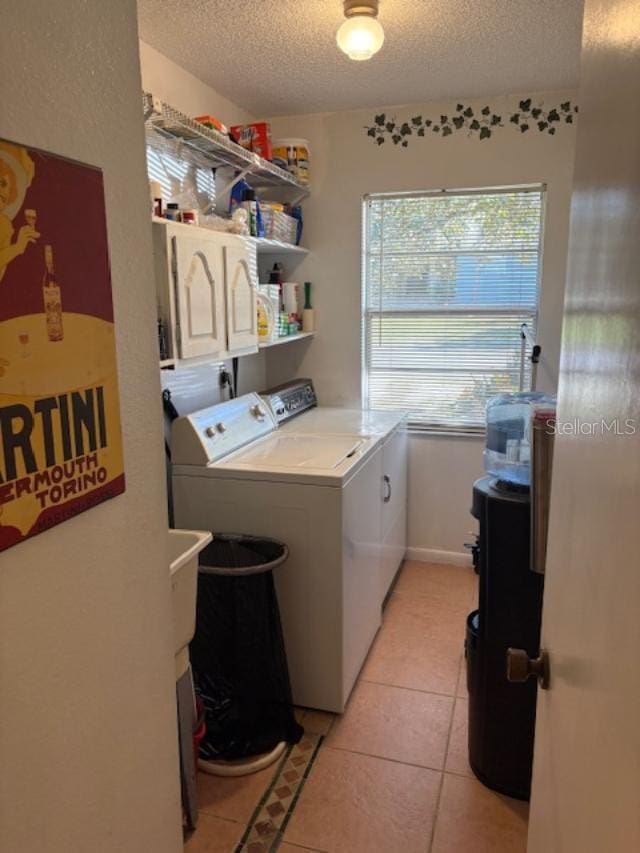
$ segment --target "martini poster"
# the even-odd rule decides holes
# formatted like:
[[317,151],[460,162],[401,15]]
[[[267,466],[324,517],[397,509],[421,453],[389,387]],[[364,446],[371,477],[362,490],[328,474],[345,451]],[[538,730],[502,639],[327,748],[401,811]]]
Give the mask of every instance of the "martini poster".
[[102,172],[96,168],[0,139],[0,552],[123,492],[125,488],[113,314]]

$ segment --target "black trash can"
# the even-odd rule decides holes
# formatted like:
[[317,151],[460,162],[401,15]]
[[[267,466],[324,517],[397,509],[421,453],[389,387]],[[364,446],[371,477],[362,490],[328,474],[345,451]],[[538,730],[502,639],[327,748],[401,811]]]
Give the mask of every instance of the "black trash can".
[[206,733],[200,745],[200,758],[209,761],[230,761],[269,752],[282,742],[297,743],[304,732],[295,719],[284,643],[272,570],[284,562],[288,555],[288,546],[275,540],[230,534],[214,534],[214,539],[199,555],[196,631],[190,647],[190,653],[195,685],[205,707]]

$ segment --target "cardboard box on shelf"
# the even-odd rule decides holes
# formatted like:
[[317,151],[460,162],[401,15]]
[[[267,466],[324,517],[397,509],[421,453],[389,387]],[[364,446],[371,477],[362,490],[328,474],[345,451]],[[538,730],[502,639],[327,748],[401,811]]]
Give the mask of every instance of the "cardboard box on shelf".
[[227,127],[220,121],[214,117],[208,114],[194,117],[194,121],[198,122],[208,127],[208,128],[216,130],[226,135],[229,132]]
[[266,122],[257,122],[252,124],[233,126],[230,129],[231,137],[241,146],[267,160],[272,160],[271,126]]

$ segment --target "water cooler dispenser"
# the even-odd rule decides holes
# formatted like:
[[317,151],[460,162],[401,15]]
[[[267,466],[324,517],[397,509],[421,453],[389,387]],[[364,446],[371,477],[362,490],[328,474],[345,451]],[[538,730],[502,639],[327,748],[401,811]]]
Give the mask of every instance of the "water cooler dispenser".
[[529,799],[533,753],[537,686],[533,678],[516,684],[507,679],[507,648],[523,649],[531,659],[538,658],[544,577],[541,572],[546,544],[546,528],[555,400],[539,393],[500,395],[490,402],[487,411],[487,443],[484,455],[487,476],[477,481],[473,488],[472,513],[478,522],[477,565],[479,576],[479,607],[468,616],[465,648],[469,699],[469,760],[474,773],[488,787],[518,799]]

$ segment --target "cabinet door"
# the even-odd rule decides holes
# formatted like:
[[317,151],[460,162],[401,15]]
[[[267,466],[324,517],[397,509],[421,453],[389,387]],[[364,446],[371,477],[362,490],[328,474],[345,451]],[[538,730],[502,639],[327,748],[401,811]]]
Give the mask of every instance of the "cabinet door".
[[380,508],[377,490],[381,475],[381,453],[377,449],[342,490],[343,512],[342,547],[342,613],[336,613],[335,620],[342,618],[343,650],[342,672],[343,678],[343,708],[349,696],[381,622],[380,577]]
[[210,355],[215,356],[224,352],[225,346],[224,299],[224,283],[221,245],[203,239],[180,234],[172,238],[173,266],[177,313],[177,334],[179,357],[183,359]]
[[407,460],[408,444],[407,433],[404,428],[399,428],[388,438],[383,448],[382,471],[382,508],[381,517],[382,541],[381,558],[382,598],[384,598],[406,552],[406,513],[407,491]]
[[227,320],[227,348],[230,353],[246,352],[257,349],[257,331],[256,298],[248,248],[239,243],[224,246]]

